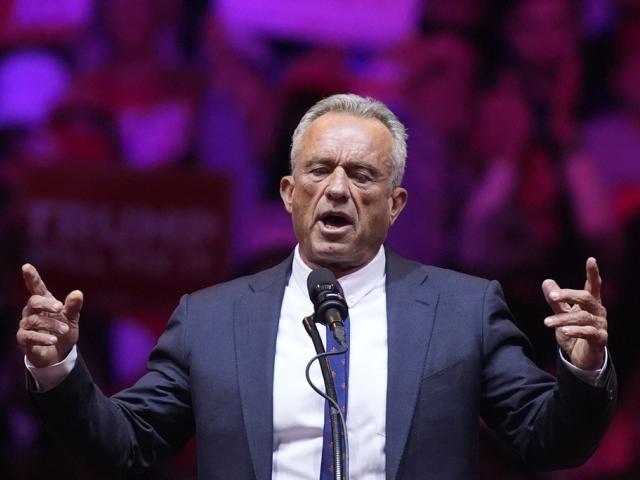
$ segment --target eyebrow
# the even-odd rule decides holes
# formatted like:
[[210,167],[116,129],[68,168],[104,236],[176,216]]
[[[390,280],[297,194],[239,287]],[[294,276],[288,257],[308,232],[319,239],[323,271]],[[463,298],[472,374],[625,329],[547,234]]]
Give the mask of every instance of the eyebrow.
[[[348,161],[346,165],[344,165],[345,169],[350,170],[364,169],[372,174],[377,177],[381,177],[381,172],[375,167],[367,163],[359,161]],[[309,167],[315,165],[326,165],[328,166],[335,165],[335,160],[327,157],[313,157],[303,162],[303,167]]]
[[313,157],[309,159],[302,162],[302,166],[305,167],[309,167],[315,165],[332,165],[336,163],[333,159],[326,157]]

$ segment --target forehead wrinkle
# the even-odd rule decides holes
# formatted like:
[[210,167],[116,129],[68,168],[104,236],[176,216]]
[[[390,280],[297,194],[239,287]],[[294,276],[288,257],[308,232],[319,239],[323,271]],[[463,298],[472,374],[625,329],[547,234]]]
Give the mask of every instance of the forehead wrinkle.
[[[333,150],[331,147],[337,147],[341,149],[350,149],[355,150],[359,149],[366,150],[373,148],[375,144],[379,142],[379,138],[373,138],[371,132],[363,132],[362,127],[342,122],[337,125],[332,125],[321,127],[327,120],[324,115],[311,124],[305,135],[309,143],[309,147]],[[358,117],[353,117],[349,115],[338,115],[332,117],[344,120],[345,117],[354,121],[372,124],[371,119],[362,119]],[[375,123],[380,123],[380,127],[385,128],[383,124],[376,120]],[[333,115],[326,114],[330,119]]]
[[366,151],[360,148],[350,148],[351,145],[338,144],[333,146],[323,146],[319,148],[312,154],[310,158],[305,159],[303,158],[301,162],[305,165],[316,164],[338,164],[346,162],[349,163],[358,162],[364,164],[365,162],[360,160],[368,157],[375,152]]
[[371,143],[369,139],[354,139],[350,138],[346,141],[337,131],[335,135],[323,135],[318,138],[310,145],[312,150],[317,152],[314,156],[318,157],[337,158],[367,152],[371,149]]
[[[383,123],[376,119],[368,118],[362,118],[345,113],[329,112],[314,120],[301,137],[297,156],[294,160],[294,169],[296,163],[300,166],[307,166],[312,162],[321,160],[325,163],[340,163],[346,160],[373,158],[381,164],[374,166],[381,174],[386,166],[389,171],[387,176],[391,178],[393,174],[393,139],[391,133]],[[363,132],[362,125],[374,126],[375,131]],[[329,119],[337,123],[326,125]],[[360,125],[350,124],[355,121]]]

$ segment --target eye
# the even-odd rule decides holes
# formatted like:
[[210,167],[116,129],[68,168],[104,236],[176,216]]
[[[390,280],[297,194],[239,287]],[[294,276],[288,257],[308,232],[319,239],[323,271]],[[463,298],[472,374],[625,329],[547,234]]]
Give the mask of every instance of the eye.
[[313,175],[317,177],[323,177],[327,176],[330,172],[329,168],[325,166],[319,166],[311,169],[310,172]]
[[356,183],[361,184],[366,184],[374,180],[373,179],[372,177],[368,172],[364,171],[355,171],[351,176],[351,177]]

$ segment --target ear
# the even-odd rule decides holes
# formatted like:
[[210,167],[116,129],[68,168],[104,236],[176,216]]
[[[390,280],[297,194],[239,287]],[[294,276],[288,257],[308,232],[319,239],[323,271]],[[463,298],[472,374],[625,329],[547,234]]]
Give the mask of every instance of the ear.
[[389,199],[390,205],[390,213],[391,219],[390,224],[392,225],[396,220],[405,206],[408,198],[408,194],[407,190],[401,187],[396,187],[392,193]]
[[292,175],[282,177],[280,181],[280,195],[287,211],[291,214],[292,212],[293,195],[295,183],[294,179]]

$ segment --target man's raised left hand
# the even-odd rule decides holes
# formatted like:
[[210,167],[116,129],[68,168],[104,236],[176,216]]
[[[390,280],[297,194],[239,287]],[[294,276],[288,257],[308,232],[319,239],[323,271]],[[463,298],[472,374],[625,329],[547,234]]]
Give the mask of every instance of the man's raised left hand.
[[554,280],[548,279],[542,283],[542,289],[547,302],[555,314],[545,319],[545,326],[555,329],[556,339],[559,346],[573,365],[584,370],[597,370],[603,366],[608,338],[607,312],[601,301],[601,288],[602,282],[595,257],[589,257],[586,263],[586,280],[584,290],[561,289]]

